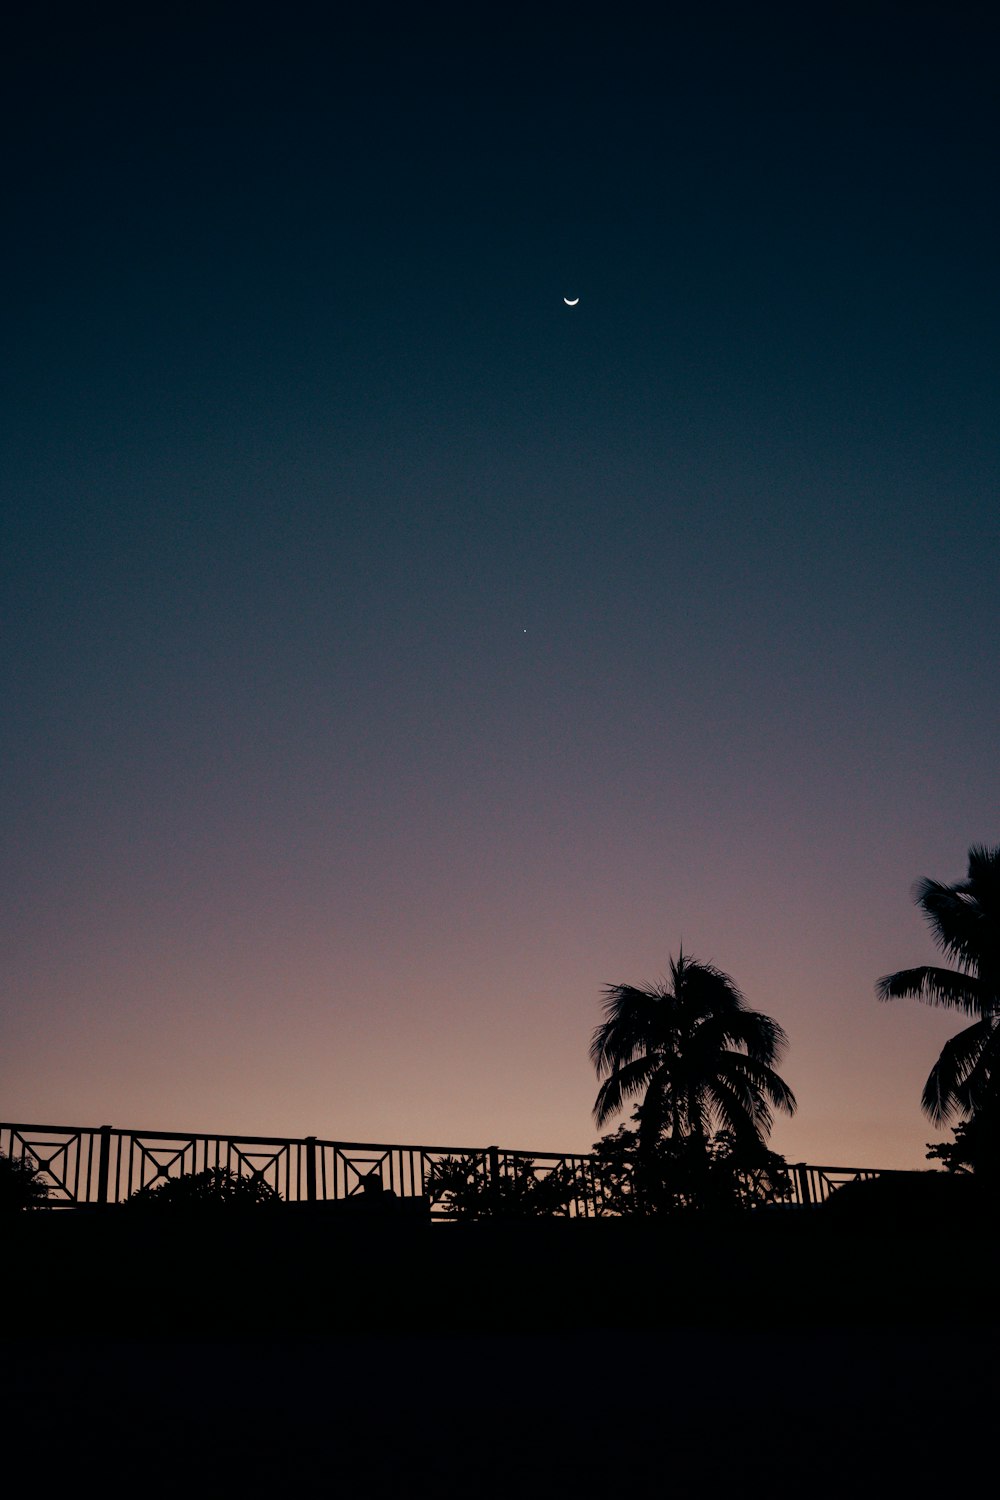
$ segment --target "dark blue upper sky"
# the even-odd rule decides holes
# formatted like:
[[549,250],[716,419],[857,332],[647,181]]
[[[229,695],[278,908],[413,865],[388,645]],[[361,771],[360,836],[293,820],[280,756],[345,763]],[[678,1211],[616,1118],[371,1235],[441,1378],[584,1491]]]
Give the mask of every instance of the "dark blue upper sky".
[[789,1154],[920,1160],[919,1090],[951,1019],[874,1006],[877,974],[918,960],[926,941],[905,894],[915,876],[959,877],[969,843],[996,841],[997,440],[996,25],[981,6],[871,5],[677,7],[661,15],[431,8],[358,19],[318,6],[212,6],[99,20],[69,5],[35,9],[12,30],[3,69],[8,135],[4,389],[5,781],[13,1031],[6,1091],[19,1115],[78,1113],[130,1123],[298,1128],[333,1134],[586,1145],[592,1090],[584,1053],[602,983],[655,978],[680,942],[729,971],[793,1034],[788,1073],[803,1102]]

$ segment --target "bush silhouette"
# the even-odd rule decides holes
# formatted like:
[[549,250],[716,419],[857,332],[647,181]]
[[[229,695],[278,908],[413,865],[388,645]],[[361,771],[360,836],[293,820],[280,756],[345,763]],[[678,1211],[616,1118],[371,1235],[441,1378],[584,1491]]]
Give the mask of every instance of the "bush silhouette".
[[217,1166],[151,1183],[133,1193],[126,1201],[126,1206],[145,1209],[166,1210],[249,1208],[278,1204],[282,1201],[279,1194],[259,1174],[241,1175],[229,1168]]
[[582,1192],[575,1173],[563,1164],[544,1174],[537,1174],[531,1159],[515,1157],[507,1161],[497,1177],[492,1177],[481,1154],[471,1154],[445,1157],[431,1164],[425,1183],[425,1194],[447,1217],[470,1218],[530,1218],[568,1214],[570,1204]]
[[991,1165],[1000,1160],[1000,1143],[997,1139],[998,1120],[996,1111],[981,1113],[952,1127],[953,1142],[927,1143],[926,1158],[932,1161],[941,1161],[949,1174],[988,1173]]
[[640,1130],[631,1130],[623,1126],[594,1144],[593,1173],[603,1213],[619,1216],[705,1209],[745,1209],[790,1201],[793,1188],[784,1158],[758,1143],[739,1141],[732,1132],[720,1131],[710,1136],[673,1136],[665,1129],[644,1148],[641,1141],[641,1107],[632,1114]]
[[13,1158],[0,1151],[0,1212],[13,1212],[34,1209],[44,1206],[48,1198],[49,1186],[39,1176],[41,1166],[33,1157],[26,1155],[20,1158]]

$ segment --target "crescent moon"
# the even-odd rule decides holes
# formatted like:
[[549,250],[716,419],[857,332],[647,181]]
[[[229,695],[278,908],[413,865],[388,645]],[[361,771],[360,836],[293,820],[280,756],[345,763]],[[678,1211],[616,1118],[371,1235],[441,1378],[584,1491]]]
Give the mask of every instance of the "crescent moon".
[[579,303],[580,299],[579,297],[572,299],[565,297],[563,299],[565,304],[568,306],[575,306]]

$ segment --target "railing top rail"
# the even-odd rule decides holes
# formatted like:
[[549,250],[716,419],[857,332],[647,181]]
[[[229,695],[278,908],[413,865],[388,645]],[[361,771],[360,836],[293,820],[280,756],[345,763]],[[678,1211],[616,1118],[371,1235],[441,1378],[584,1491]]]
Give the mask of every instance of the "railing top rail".
[[[818,1173],[853,1174],[869,1173],[884,1176],[899,1174],[909,1175],[909,1169],[895,1168],[866,1167],[828,1166],[802,1162],[794,1162],[786,1160],[786,1169],[802,1169]],[[934,1170],[932,1169],[912,1169],[916,1170]]]
[[470,1147],[416,1145],[401,1143],[391,1144],[335,1140],[315,1137],[316,1146],[333,1148],[339,1150],[396,1151],[411,1152],[435,1155],[448,1154],[458,1156],[485,1155],[491,1148],[482,1146]]
[[186,1130],[168,1131],[139,1128],[91,1126],[45,1125],[30,1123],[0,1121],[0,1131],[10,1130],[22,1134],[36,1132],[77,1135],[101,1134],[106,1128],[112,1136],[129,1137],[140,1137],[144,1140],[187,1141],[231,1141],[243,1144],[285,1145],[304,1144],[308,1138],[262,1136],[235,1132],[201,1132]]
[[[228,1141],[242,1145],[285,1146],[304,1146],[308,1144],[340,1151],[378,1153],[411,1152],[428,1156],[485,1156],[494,1148],[502,1156],[528,1158],[536,1162],[572,1160],[580,1162],[592,1159],[595,1153],[583,1151],[550,1152],[486,1146],[434,1146],[403,1143],[378,1143],[367,1141],[338,1140],[315,1136],[269,1136],[231,1132],[170,1131],[128,1127],[63,1125],[0,1121],[0,1131],[11,1131],[23,1136],[35,1133],[47,1133],[74,1136],[98,1135],[104,1130],[117,1137],[138,1137],[145,1141]],[[786,1169],[841,1176],[875,1175],[884,1176],[907,1171],[897,1168],[830,1166],[801,1162],[786,1161]]]
[[[14,1131],[20,1134],[36,1132],[75,1135],[98,1134],[107,1128],[112,1136],[127,1137],[140,1137],[144,1140],[183,1141],[231,1141],[246,1145],[254,1144],[280,1146],[313,1144],[343,1151],[394,1152],[398,1151],[421,1153],[427,1155],[478,1156],[489,1152],[490,1146],[453,1146],[344,1140],[313,1136],[267,1136],[228,1131],[214,1131],[204,1132],[185,1130],[174,1131],[112,1126],[76,1126],[0,1121],[0,1131]],[[588,1158],[592,1152],[546,1152],[497,1147],[501,1155],[529,1157],[538,1161]]]

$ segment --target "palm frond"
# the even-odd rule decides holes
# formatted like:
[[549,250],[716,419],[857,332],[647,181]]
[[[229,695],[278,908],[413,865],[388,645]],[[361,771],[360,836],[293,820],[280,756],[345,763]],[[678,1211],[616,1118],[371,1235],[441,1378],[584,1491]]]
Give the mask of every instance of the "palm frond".
[[738,1078],[744,1081],[747,1087],[776,1109],[790,1116],[794,1114],[798,1103],[793,1092],[775,1070],[765,1063],[744,1054],[730,1052],[722,1055],[718,1061],[718,1071],[730,1080]]
[[763,1064],[770,1065],[779,1061],[788,1046],[788,1037],[783,1027],[771,1017],[757,1011],[745,1011],[740,1019],[741,1032],[740,1039],[746,1047],[748,1056]]
[[973,845],[969,848],[967,881],[981,890],[992,894],[994,902],[994,909],[1000,908],[1000,846]]
[[[991,1018],[966,1029],[960,1036],[968,1039],[964,1076],[957,1085],[955,1092],[961,1107],[967,1114],[974,1115],[996,1102],[1000,1081],[1000,1026]],[[981,1027],[983,1036],[969,1038],[969,1033],[978,1031]]]
[[655,1044],[658,1027],[657,1004],[664,997],[655,991],[646,991],[627,985],[609,985],[604,988],[604,1020],[593,1032],[589,1057],[600,1077],[629,1061],[639,1053],[651,1050]]
[[706,1051],[730,1048],[743,1048],[747,1055],[764,1064],[772,1064],[778,1062],[788,1043],[788,1038],[782,1027],[770,1017],[760,1012],[747,1009],[710,1015],[697,1030],[697,1045]]
[[738,1141],[748,1144],[763,1144],[770,1131],[772,1120],[766,1104],[737,1077],[730,1077],[719,1074],[705,1087],[710,1114],[715,1125],[731,1132]]
[[975,844],[970,848],[967,879],[948,886],[926,878],[914,886],[914,899],[921,906],[932,929],[936,943],[966,971],[983,974],[984,966],[996,970],[1000,961],[1000,849]]
[[980,954],[982,931],[982,913],[977,902],[965,883],[955,886],[946,886],[926,878],[914,887],[915,900],[923,910],[936,944],[947,956],[958,961],[964,970],[970,971],[976,968]]
[[634,1098],[648,1083],[653,1074],[657,1071],[658,1061],[655,1056],[645,1055],[622,1065],[609,1075],[599,1090],[593,1112],[596,1125],[601,1126],[623,1107],[626,1099]]
[[990,1021],[980,1020],[948,1040],[944,1045],[924,1087],[921,1103],[924,1111],[935,1124],[942,1125],[958,1111],[969,1109],[965,1088],[966,1082],[990,1036],[992,1027]]
[[977,976],[934,966],[922,966],[883,976],[876,984],[876,996],[883,1001],[899,998],[915,998],[931,1005],[956,1009],[970,1015],[981,1015],[984,1003],[984,988]]
[[675,990],[681,987],[687,1005],[704,1015],[729,1013],[739,1011],[746,1007],[745,998],[731,977],[712,965],[687,958],[674,971]]

